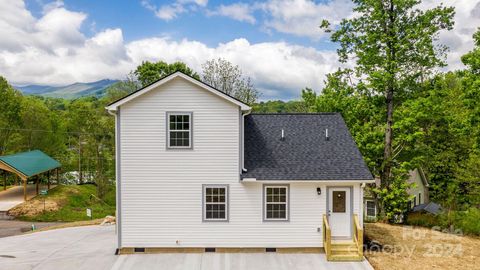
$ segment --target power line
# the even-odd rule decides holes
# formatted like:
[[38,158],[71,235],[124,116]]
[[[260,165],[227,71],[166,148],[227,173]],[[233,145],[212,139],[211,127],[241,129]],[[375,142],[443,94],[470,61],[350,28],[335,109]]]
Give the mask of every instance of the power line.
[[0,130],[20,131],[42,132],[51,133],[61,133],[79,135],[98,135],[107,136],[105,135],[109,133],[100,133],[82,132],[78,132],[60,131],[47,130],[35,129],[31,129],[13,128],[0,128]]

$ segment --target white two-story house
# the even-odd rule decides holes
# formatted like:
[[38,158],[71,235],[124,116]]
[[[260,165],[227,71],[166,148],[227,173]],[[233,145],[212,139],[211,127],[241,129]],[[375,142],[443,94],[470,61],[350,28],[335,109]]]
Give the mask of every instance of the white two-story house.
[[[118,250],[119,254],[147,252],[263,252],[267,251],[288,252],[325,252],[330,260],[361,259],[363,207],[363,186],[374,181],[340,114],[336,113],[301,114],[252,114],[250,106],[180,72],[176,72],[109,105],[107,109],[116,118],[116,161]],[[341,251],[346,242],[355,253]]]

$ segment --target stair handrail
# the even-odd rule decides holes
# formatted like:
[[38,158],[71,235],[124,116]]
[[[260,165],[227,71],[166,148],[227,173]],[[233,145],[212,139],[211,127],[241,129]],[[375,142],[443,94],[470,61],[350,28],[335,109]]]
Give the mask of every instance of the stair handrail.
[[330,226],[328,222],[327,216],[324,213],[323,218],[323,242],[327,260],[329,260],[331,256],[331,230]]
[[359,256],[363,257],[363,229],[360,225],[359,219],[357,214],[354,214],[353,219],[353,223],[354,231],[353,229],[354,235],[354,240],[357,246]]

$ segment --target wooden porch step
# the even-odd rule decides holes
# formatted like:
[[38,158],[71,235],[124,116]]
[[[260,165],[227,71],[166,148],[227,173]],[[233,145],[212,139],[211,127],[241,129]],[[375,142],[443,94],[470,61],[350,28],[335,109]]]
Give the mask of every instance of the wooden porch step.
[[363,261],[363,257],[362,257],[357,254],[331,254],[329,261],[340,261],[344,262],[355,261]]
[[358,252],[357,246],[353,241],[349,241],[347,242],[336,242],[332,243],[331,247],[331,251],[330,260],[333,261],[362,261],[364,256],[360,256]]

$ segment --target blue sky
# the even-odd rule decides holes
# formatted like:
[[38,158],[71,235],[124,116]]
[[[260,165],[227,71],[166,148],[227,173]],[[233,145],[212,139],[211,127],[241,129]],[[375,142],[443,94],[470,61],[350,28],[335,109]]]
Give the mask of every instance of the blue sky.
[[[147,0],[131,0],[125,1],[103,0],[98,1],[70,0],[61,1],[35,0],[18,1],[0,0],[0,36],[5,37],[0,40],[0,75],[5,76],[12,84],[36,84],[63,85],[75,82],[88,82],[106,78],[113,79],[122,79],[142,61],[183,61],[200,73],[202,63],[213,58],[224,58],[241,67],[245,75],[250,77],[262,94],[262,99],[291,99],[298,98],[303,87],[311,87],[317,91],[322,89],[326,75],[339,67],[335,50],[338,45],[330,43],[329,36],[317,28],[321,20],[328,19],[335,27],[342,18],[353,16],[351,0],[326,0],[320,1],[296,0],[240,1],[177,0],[169,1]],[[453,31],[441,34],[440,41],[449,46],[448,69],[462,68],[459,57],[473,47],[471,36],[480,22],[480,0],[444,0],[445,5],[455,5],[457,25]],[[424,0],[419,8],[428,8],[439,4],[438,0]]]
[[[332,49],[336,46],[330,42],[328,38],[315,40],[311,37],[288,34],[276,31],[270,31],[256,24],[247,23],[225,17],[212,15],[206,15],[206,11],[213,10],[220,5],[227,6],[237,3],[237,1],[208,1],[206,6],[187,4],[187,8],[194,8],[198,10],[189,12],[171,20],[162,20],[155,16],[152,11],[144,7],[141,1],[100,1],[69,0],[63,1],[65,8],[89,14],[82,27],[82,31],[91,36],[95,35],[96,31],[107,28],[115,28],[120,27],[123,31],[123,36],[126,42],[153,36],[169,36],[176,39],[187,38],[200,41],[210,46],[214,46],[220,43],[229,41],[239,37],[248,37],[249,41],[255,43],[277,41],[281,40],[322,49]],[[27,7],[37,16],[41,16],[45,3],[37,0],[26,1]],[[259,11],[252,12],[257,21],[269,16]],[[147,2],[159,8],[167,2],[173,1],[151,1]],[[259,1],[242,1],[242,3],[254,5]],[[322,36],[322,31],[318,29],[318,37]],[[328,3],[328,1],[316,1],[316,3]]]

